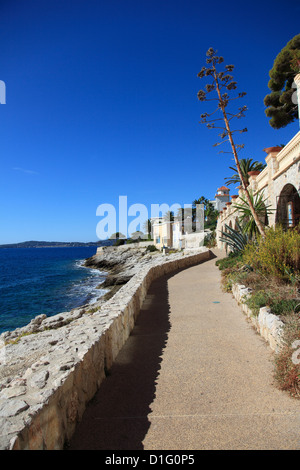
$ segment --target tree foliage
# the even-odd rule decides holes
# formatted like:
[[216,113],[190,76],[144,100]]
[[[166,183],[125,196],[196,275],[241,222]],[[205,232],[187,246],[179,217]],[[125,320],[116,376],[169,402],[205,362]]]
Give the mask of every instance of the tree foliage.
[[217,220],[219,214],[218,210],[216,210],[212,202],[203,196],[199,198],[194,200],[192,205],[193,209],[193,215],[197,205],[203,204],[204,208],[204,212],[205,226],[210,225],[216,226]]
[[113,239],[124,239],[126,238],[125,235],[124,236],[121,232],[117,232],[113,234],[110,237],[111,241]]
[[[240,167],[246,184],[248,185],[249,183],[249,177],[248,172],[253,171],[262,171],[266,166],[266,164],[247,158],[248,159],[240,159]],[[225,181],[227,185],[233,184],[237,184],[241,185],[242,184],[236,166],[232,166],[234,167],[229,167],[229,169],[233,170],[234,174],[229,178],[225,178]]]
[[169,221],[170,222],[174,221],[174,212],[172,211],[167,211],[164,215],[164,217],[163,217],[165,221]]
[[143,230],[144,230],[146,235],[147,235],[148,240],[151,240],[152,232],[152,226],[151,219],[147,219],[144,223],[143,226]]
[[216,224],[217,224],[217,220],[219,213],[215,208],[214,204],[208,199],[204,195],[192,201],[191,207],[179,208],[174,216],[173,220],[181,221],[182,225],[186,219],[189,218],[192,220],[192,230],[195,231],[197,230],[197,217],[200,215],[197,212],[197,206],[203,205],[204,214],[204,228],[215,228]]
[[300,71],[300,33],[288,42],[286,46],[282,49],[275,59],[273,66],[269,73],[270,79],[267,85],[272,92],[264,97],[264,103],[267,107],[265,111],[266,116],[271,119],[269,122],[272,128],[278,129],[284,127],[298,118],[298,112],[297,101],[294,97],[296,88],[294,82],[294,78]]

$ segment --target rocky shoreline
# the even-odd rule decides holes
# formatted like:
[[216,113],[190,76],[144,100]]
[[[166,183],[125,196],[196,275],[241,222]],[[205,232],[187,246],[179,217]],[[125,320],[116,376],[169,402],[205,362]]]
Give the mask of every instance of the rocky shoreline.
[[[58,331],[65,328],[64,334],[68,334],[69,329],[80,319],[94,314],[99,311],[104,304],[124,285],[136,274],[142,269],[154,260],[163,256],[161,252],[148,253],[146,248],[129,248],[123,247],[106,247],[101,254],[97,254],[85,260],[84,266],[91,269],[98,269],[106,273],[106,279],[97,287],[102,290],[106,290],[106,293],[98,298],[93,304],[87,304],[77,308],[48,317],[44,313],[32,319],[30,323],[23,327],[17,328],[15,330],[3,332],[0,336],[0,391],[4,388],[9,385],[15,375],[20,375],[34,362],[34,358],[39,357],[44,351],[44,343],[42,335],[51,332]],[[35,351],[32,355],[27,353],[22,346],[23,342],[30,351],[32,342]],[[38,345],[40,338],[40,347]]]
[[111,289],[125,284],[145,266],[155,259],[164,255],[159,251],[149,252],[146,247],[134,247],[130,246],[108,247],[103,247],[101,252],[85,260],[84,265],[85,267],[99,270],[106,273],[106,277],[103,283],[99,284],[99,288],[104,289]]

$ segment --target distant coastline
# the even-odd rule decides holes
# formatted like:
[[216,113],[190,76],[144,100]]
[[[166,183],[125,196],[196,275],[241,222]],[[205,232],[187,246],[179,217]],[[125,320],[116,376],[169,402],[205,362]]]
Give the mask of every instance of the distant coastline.
[[35,241],[28,241],[19,243],[7,244],[0,245],[0,249],[3,248],[35,248],[68,247],[79,247],[96,246],[94,247],[103,246],[108,246],[113,244],[115,240],[102,240],[95,242],[57,242]]

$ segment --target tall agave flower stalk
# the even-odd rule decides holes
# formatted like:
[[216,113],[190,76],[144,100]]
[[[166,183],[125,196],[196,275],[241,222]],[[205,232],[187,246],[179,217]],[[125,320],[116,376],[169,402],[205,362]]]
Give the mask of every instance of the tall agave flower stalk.
[[[233,118],[239,118],[243,117],[247,107],[243,105],[237,112],[233,113],[226,109],[228,105],[231,101],[244,97],[246,93],[242,92],[235,97],[229,97],[228,91],[237,89],[237,83],[233,80],[233,76],[228,73],[234,69],[234,65],[226,65],[225,70],[218,72],[217,65],[224,62],[223,57],[218,56],[212,47],[207,52],[207,57],[206,62],[210,67],[203,67],[198,74],[198,78],[210,77],[211,83],[205,85],[206,91],[202,90],[198,91],[198,99],[201,101],[217,101],[217,108],[211,113],[205,113],[201,115],[202,123],[206,123],[208,128],[216,128],[222,130],[220,137],[229,141],[234,158],[236,167],[254,220],[262,237],[266,237],[264,227],[256,213],[248,191],[246,182],[241,169],[238,155],[238,151],[245,145],[236,145],[233,138],[233,134],[237,132],[242,133],[247,131],[247,128],[234,130],[231,127],[231,122]],[[218,111],[222,111],[222,117],[217,117],[207,120]],[[216,92],[217,98],[207,98],[207,93]],[[225,125],[220,125],[220,121],[222,120]],[[216,146],[225,141],[224,140],[221,142],[214,145]],[[218,125],[216,126],[217,121]]]

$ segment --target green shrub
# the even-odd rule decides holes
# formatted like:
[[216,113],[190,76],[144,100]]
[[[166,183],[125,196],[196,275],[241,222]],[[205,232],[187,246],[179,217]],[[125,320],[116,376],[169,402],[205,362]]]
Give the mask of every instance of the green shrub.
[[153,252],[158,251],[156,247],[154,246],[156,245],[148,245],[146,249],[146,251]]
[[205,235],[204,242],[204,246],[211,248],[216,246],[216,233],[214,229],[213,231]]
[[260,290],[260,291],[253,293],[245,302],[252,311],[256,317],[259,313],[260,308],[267,306],[269,306],[269,297],[267,293],[263,290]]
[[241,253],[230,253],[227,257],[216,261],[215,265],[216,264],[219,268],[222,273],[222,283],[223,289],[227,292],[231,292],[233,283],[241,283],[247,274],[244,269],[243,261]]
[[299,300],[297,299],[281,299],[277,301],[272,301],[271,306],[272,312],[276,315],[286,315],[291,314],[297,311],[298,311]]
[[291,281],[291,277],[300,276],[300,235],[296,229],[285,231],[280,227],[274,228],[270,228],[266,233],[265,239],[259,237],[257,241],[258,242],[250,243],[246,246],[243,257],[244,262],[250,265],[255,270],[259,271],[264,274],[277,277]]
[[231,268],[235,267],[243,261],[243,258],[241,254],[240,253],[236,254],[231,253],[225,258],[217,260],[215,264],[219,267],[220,270],[223,270],[227,268]]
[[292,314],[298,310],[298,306],[300,302],[298,299],[288,298],[288,291],[286,297],[281,294],[281,295],[273,290],[258,290],[251,295],[245,302],[249,307],[252,311],[254,315],[258,315],[260,308],[266,306],[270,307],[272,313],[279,316],[286,316]]
[[222,281],[223,289],[227,292],[231,292],[233,284],[243,284],[245,279],[248,274],[246,270],[240,269],[233,270],[229,268],[222,270]]
[[120,246],[125,244],[125,240],[123,239],[117,239],[115,243],[114,242],[114,246]]

